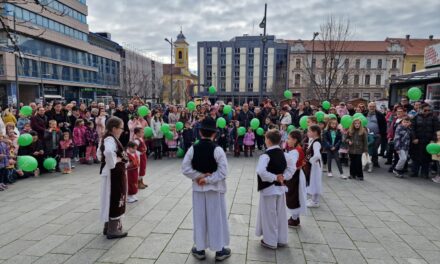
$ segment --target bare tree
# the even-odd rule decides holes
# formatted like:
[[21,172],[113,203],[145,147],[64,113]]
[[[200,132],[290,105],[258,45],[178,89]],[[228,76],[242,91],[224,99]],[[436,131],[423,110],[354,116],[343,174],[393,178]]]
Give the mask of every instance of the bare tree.
[[[307,59],[303,60],[305,68],[306,77],[310,82],[310,87],[312,94],[308,97],[319,99],[320,101],[337,99],[345,86],[350,72],[352,68],[349,64],[347,53],[351,45],[349,40],[351,36],[350,25],[350,21],[342,18],[336,18],[331,16],[320,26],[319,39],[314,43],[315,47],[313,57],[310,61]],[[317,63],[309,62],[318,57],[321,58],[320,67],[316,68]],[[307,53],[311,54],[310,49]]]

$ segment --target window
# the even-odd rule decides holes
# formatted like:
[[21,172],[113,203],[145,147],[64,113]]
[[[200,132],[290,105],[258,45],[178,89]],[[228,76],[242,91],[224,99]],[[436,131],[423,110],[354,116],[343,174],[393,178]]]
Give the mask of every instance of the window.
[[359,98],[359,93],[352,93],[352,98],[355,99]]
[[411,71],[411,72],[415,72],[416,70],[416,64],[412,64]]
[[300,85],[300,81],[301,77],[300,74],[295,74],[295,85],[298,86]]
[[234,51],[237,55],[238,54],[240,53],[240,48],[235,48]]
[[396,69],[397,67],[397,61],[398,60],[394,59],[392,61],[392,69]]
[[343,76],[343,84],[346,85],[348,84],[348,76],[349,75],[345,74]]
[[382,69],[382,59],[378,59],[377,69],[378,67],[378,69]]
[[381,75],[376,75],[376,85],[381,85]]
[[207,49],[207,53],[211,53],[212,52],[212,48],[211,47],[207,47],[206,51]]
[[316,66],[316,60],[314,57],[312,60],[312,65],[311,66],[313,70]]
[[239,90],[239,83],[234,83],[234,92],[238,92]]
[[370,85],[370,75],[365,75],[365,85]]
[[349,59],[348,58],[344,60],[344,69],[347,70],[349,69]]
[[370,100],[370,93],[362,93],[362,98],[368,101]]
[[374,98],[375,100],[380,99],[382,98],[382,94],[380,93],[374,93]]
[[248,48],[248,54],[253,54],[254,52],[254,48]]
[[253,76],[253,71],[249,71],[248,73],[248,77],[252,78]]
[[360,59],[356,59],[355,66],[356,69],[360,69]]
[[335,59],[334,62],[334,67],[336,70],[339,66],[339,59]]
[[247,91],[249,92],[252,92],[253,90],[253,83],[248,83],[247,87]]
[[23,18],[22,16],[23,20],[28,21],[29,21],[30,17],[30,14],[28,10],[23,9]]
[[222,54],[226,53],[226,48],[221,48],[220,51]]
[[367,59],[366,66],[367,69],[371,69],[371,59]]
[[212,72],[211,71],[207,71],[207,77],[211,77],[212,76]]
[[301,67],[301,59],[296,59],[296,69],[300,69]]
[[354,85],[359,85],[359,75],[354,75]]
[[235,71],[234,74],[235,77],[239,77],[240,76],[239,71]]
[[326,59],[322,59],[321,61],[322,65],[322,68],[326,68],[326,65],[327,63]]
[[181,59],[183,58],[182,53],[182,51],[179,51],[178,54],[178,58]]
[[248,62],[248,63],[249,66],[253,66],[254,64],[254,60],[253,59],[249,59]]
[[31,12],[30,14],[29,21],[33,23],[36,23],[36,14]]
[[226,59],[221,59],[220,61],[221,65],[225,65],[226,63]]
[[225,77],[225,71],[221,71],[220,74],[221,77]]
[[211,59],[207,59],[206,61],[207,65],[211,65],[212,64],[212,60]]

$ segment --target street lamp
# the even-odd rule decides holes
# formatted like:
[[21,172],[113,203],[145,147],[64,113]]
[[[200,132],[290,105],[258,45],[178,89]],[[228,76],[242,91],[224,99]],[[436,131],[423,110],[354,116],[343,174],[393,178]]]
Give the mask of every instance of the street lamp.
[[169,101],[170,105],[172,103],[173,93],[173,48],[174,46],[172,38],[170,39],[172,40],[168,40],[168,38],[164,38],[166,39],[164,40],[170,44],[170,92]]
[[[319,35],[319,32],[315,32],[313,33],[312,44],[311,62],[311,72],[310,77],[312,85],[312,89],[311,89],[312,91],[314,86],[315,88],[314,66],[315,68],[316,62],[314,64],[314,45],[316,37]],[[310,98],[310,90],[309,92],[309,100]]]

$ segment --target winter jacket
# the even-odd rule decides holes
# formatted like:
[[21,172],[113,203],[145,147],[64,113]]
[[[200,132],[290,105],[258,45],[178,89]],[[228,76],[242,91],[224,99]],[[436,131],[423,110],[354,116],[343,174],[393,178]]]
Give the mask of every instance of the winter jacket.
[[72,158],[73,156],[73,150],[74,144],[73,146],[73,141],[69,139],[68,141],[61,140],[59,144],[58,153],[61,158]]
[[55,131],[50,132],[49,130],[46,130],[44,136],[44,140],[45,152],[49,154],[58,149],[59,143],[62,137],[62,134],[58,129]]
[[367,132],[363,133],[363,135],[359,135],[358,131],[356,131],[352,134],[348,133],[347,140],[347,144],[349,140],[353,143],[349,146],[349,153],[352,154],[362,154],[368,152],[368,145]]
[[411,137],[411,133],[410,128],[404,127],[403,125],[399,125],[396,130],[394,138],[394,146],[395,150],[403,150],[408,151],[410,146]]
[[78,126],[80,127],[75,127],[73,130],[73,141],[76,146],[82,146],[86,145],[85,135],[86,131],[86,126]]
[[244,145],[247,146],[254,146],[255,144],[255,136],[253,132],[247,132],[244,137],[243,142]]
[[435,117],[431,114],[425,116],[422,114],[418,114],[413,120],[412,126],[413,128],[413,133],[412,135],[413,139],[418,139],[421,144],[427,144],[431,141],[435,141],[436,133],[439,129],[439,123],[437,117]]
[[323,148],[327,150],[331,150],[332,147],[334,147],[336,151],[339,150],[340,147],[342,142],[342,134],[339,130],[335,130],[336,134],[336,136],[333,144],[332,142],[331,131],[329,130],[325,130],[323,137]]
[[244,111],[240,111],[239,115],[237,120],[239,121],[241,127],[242,126],[248,128],[250,125],[251,120],[254,118],[254,114],[250,111],[249,111],[245,113]]
[[99,137],[97,132],[96,129],[92,129],[88,127],[87,126],[85,133],[85,142],[87,146],[91,146],[98,145]]
[[163,121],[159,120],[157,121],[153,118],[151,122],[151,127],[153,130],[153,136],[155,139],[159,139],[163,138],[163,132],[161,131],[161,127],[163,123]]
[[29,118],[24,117],[20,117],[17,122],[17,127],[20,132],[24,127],[26,124],[30,123],[30,122]]
[[40,140],[44,140],[44,133],[46,129],[47,123],[47,118],[45,115],[41,116],[38,113],[31,118],[31,129],[38,133],[38,137]]

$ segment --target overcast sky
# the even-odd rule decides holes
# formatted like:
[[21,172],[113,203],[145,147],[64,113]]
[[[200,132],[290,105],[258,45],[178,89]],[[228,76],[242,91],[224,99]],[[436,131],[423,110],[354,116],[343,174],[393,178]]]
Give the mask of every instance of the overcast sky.
[[139,0],[87,0],[89,13],[88,20],[91,31],[96,32],[104,31],[112,33],[112,39],[122,45],[128,45],[160,58],[167,64],[170,60],[170,45],[164,41],[165,37],[175,39],[181,28],[190,46],[190,66],[191,70],[197,71],[197,60],[196,49],[198,41],[217,40],[229,40],[235,36],[240,36],[244,34],[259,34],[263,32],[258,26],[263,17],[264,9],[264,2],[268,2],[267,27],[267,33],[283,39],[311,39],[313,32],[318,31],[321,23],[330,15],[349,19],[352,27],[353,39],[364,40],[383,40],[387,37],[403,37],[408,34],[415,38],[426,38],[431,34],[440,39],[440,0],[369,0],[365,1],[355,0],[305,0],[301,1],[287,0],[266,1],[252,0]]

